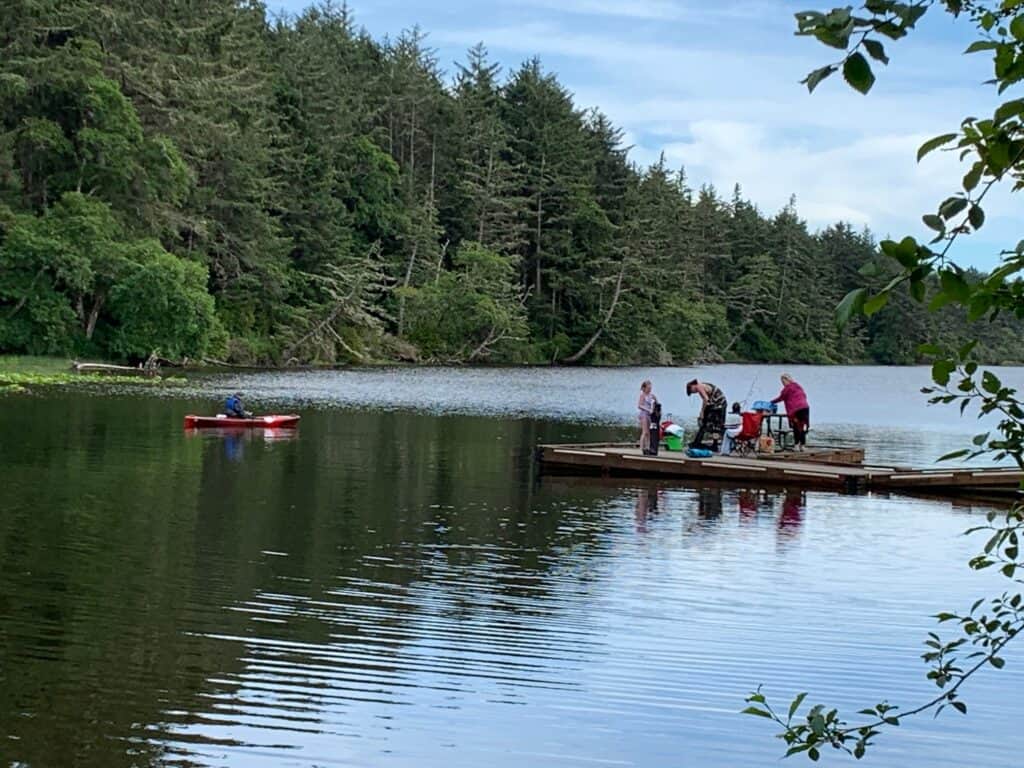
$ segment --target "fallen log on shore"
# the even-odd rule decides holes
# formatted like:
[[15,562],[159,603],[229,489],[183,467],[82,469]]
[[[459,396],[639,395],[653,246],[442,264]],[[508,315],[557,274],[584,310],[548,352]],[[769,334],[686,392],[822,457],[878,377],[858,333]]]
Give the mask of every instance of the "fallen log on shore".
[[115,375],[133,375],[150,377],[158,375],[158,370],[153,367],[146,367],[140,366],[136,367],[97,363],[81,363],[75,360],[70,367],[77,373],[91,373]]

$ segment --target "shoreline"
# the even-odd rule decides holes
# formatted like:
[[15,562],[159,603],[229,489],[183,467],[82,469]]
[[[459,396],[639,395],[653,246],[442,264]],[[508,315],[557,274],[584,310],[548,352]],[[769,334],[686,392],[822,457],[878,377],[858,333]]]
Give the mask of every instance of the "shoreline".
[[31,394],[36,387],[75,387],[102,384],[131,385],[145,387],[164,385],[186,384],[184,377],[143,376],[119,374],[76,372],[73,366],[75,361],[68,358],[0,355],[0,396]]

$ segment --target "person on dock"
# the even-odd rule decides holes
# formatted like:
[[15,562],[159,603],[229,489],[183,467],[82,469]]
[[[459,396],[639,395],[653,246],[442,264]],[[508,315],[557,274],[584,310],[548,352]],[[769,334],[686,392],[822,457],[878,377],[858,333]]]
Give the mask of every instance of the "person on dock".
[[227,398],[225,405],[226,414],[230,417],[237,418],[253,418],[253,413],[245,409],[240,393],[235,393]]
[[735,439],[742,431],[743,422],[742,411],[740,403],[734,402],[730,412],[725,419],[721,455],[729,455],[732,451],[735,443]]
[[795,450],[804,452],[806,445],[806,436],[810,426],[809,417],[809,405],[805,391],[787,372],[780,377],[783,387],[779,395],[770,402],[775,403],[782,402],[785,406],[787,416],[793,433]]
[[686,385],[687,396],[697,393],[703,402],[699,418],[699,426],[693,441],[689,447],[696,448],[703,447],[703,442],[706,436],[710,437],[715,450],[723,433],[727,404],[727,398],[720,388],[710,382],[704,382],[694,379]]
[[651,450],[650,439],[652,414],[658,401],[652,390],[652,383],[649,379],[642,382],[637,404],[638,412],[638,420],[640,427],[640,448],[642,453],[646,455]]

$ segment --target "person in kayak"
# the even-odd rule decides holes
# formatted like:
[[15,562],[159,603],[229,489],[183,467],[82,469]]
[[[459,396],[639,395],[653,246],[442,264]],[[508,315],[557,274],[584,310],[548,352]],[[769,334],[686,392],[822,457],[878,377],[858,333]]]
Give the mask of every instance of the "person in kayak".
[[703,382],[695,379],[687,383],[686,388],[687,395],[698,394],[702,401],[702,406],[699,419],[699,427],[690,447],[697,448],[703,447],[705,435],[711,438],[713,450],[717,450],[719,441],[723,435],[727,404],[726,397],[720,388],[710,382]]
[[245,410],[240,393],[235,393],[227,398],[225,405],[226,412],[229,417],[240,418],[244,418],[248,419],[253,417],[253,413]]

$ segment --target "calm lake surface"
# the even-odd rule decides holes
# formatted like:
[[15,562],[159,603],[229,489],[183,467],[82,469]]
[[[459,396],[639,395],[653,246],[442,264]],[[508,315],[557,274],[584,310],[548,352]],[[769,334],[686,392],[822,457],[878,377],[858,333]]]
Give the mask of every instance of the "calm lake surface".
[[[965,567],[982,542],[959,535],[990,507],[946,501],[538,477],[531,456],[537,442],[628,437],[638,382],[651,377],[667,411],[690,421],[698,408],[681,394],[686,369],[379,369],[355,371],[215,376],[163,394],[55,392],[0,402],[0,766],[667,766],[752,767],[778,764],[783,751],[767,721],[737,715],[746,694],[761,683],[780,706],[796,692],[855,711],[886,698],[908,709],[935,695],[918,655],[939,610],[962,609],[1004,581]],[[792,368],[812,399],[813,441],[863,443],[873,460],[926,464],[980,432],[976,421],[922,405],[926,369]],[[1016,731],[1024,701],[1024,675],[1018,648],[1002,672],[984,672],[965,691],[970,715],[925,716],[884,737],[867,761],[875,766],[1011,766],[1017,758],[1004,741]],[[184,434],[184,414],[217,412],[223,394],[238,388],[258,407],[303,414],[298,434]],[[736,400],[776,395],[779,368],[723,366],[701,371]],[[1004,380],[1024,386],[1024,369],[1004,369]]]

